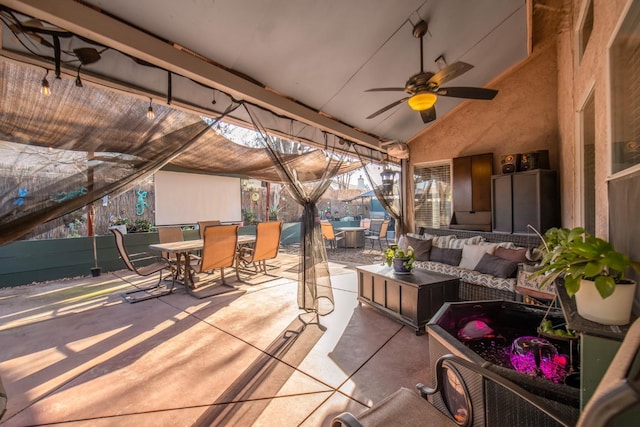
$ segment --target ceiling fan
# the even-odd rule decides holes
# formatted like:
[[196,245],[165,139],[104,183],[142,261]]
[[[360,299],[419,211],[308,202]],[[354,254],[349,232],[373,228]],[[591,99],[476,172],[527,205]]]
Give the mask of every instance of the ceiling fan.
[[371,114],[367,119],[371,119],[396,106],[406,101],[412,109],[420,112],[423,123],[428,123],[436,119],[435,103],[438,95],[460,98],[486,100],[491,100],[498,94],[497,90],[475,87],[441,87],[441,85],[457,77],[470,70],[473,66],[467,63],[459,61],[446,66],[436,73],[424,72],[423,45],[423,39],[428,29],[427,23],[422,20],[414,26],[413,36],[420,39],[420,51],[421,71],[408,79],[404,88],[396,87],[375,88],[366,90],[366,92],[399,91],[404,91],[409,95],[390,104]]

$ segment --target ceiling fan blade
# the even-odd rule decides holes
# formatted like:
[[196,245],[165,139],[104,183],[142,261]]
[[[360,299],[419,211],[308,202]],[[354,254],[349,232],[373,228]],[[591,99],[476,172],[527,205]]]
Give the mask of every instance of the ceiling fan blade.
[[390,104],[386,106],[375,112],[366,118],[367,119],[371,119],[400,104],[409,99],[409,97],[405,97]]
[[374,88],[365,90],[365,92],[372,92],[391,91],[405,91],[405,88],[393,87],[387,87],[385,88]]
[[498,91],[493,89],[480,88],[476,87],[447,87],[445,88],[439,88],[435,93],[438,95],[452,97],[472,99],[487,100],[491,100],[497,95]]
[[436,114],[435,107],[428,108],[430,109],[420,111],[420,113],[423,123],[428,123],[435,120],[436,118]]
[[429,79],[429,83],[434,83],[436,86],[440,86],[445,83],[465,73],[474,67],[473,65],[463,62],[459,61],[448,65],[434,75]]

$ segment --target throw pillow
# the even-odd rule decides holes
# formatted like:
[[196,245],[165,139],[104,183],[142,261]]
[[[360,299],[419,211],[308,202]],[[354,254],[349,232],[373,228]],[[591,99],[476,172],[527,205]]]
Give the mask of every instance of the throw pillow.
[[464,245],[462,249],[462,256],[460,261],[459,266],[466,269],[473,270],[480,260],[485,253],[493,254],[495,247],[494,245]]
[[470,238],[458,239],[460,238],[455,238],[449,241],[449,246],[447,247],[454,249],[462,249],[464,245],[476,245],[483,241],[483,237],[481,236],[474,236]]
[[414,255],[416,261],[430,261],[430,253],[432,246],[432,240],[417,239],[407,235],[406,240],[407,238],[408,245],[414,249]]
[[490,274],[497,277],[506,279],[507,278],[516,277],[518,263],[516,262],[485,253],[473,270],[486,274]]
[[462,254],[462,249],[457,249],[441,248],[436,246],[432,246],[430,253],[430,261],[436,262],[440,262],[446,264],[453,265],[455,266],[459,264]]
[[435,235],[425,234],[424,236],[423,234],[423,239],[433,239],[432,246],[443,248],[448,248],[449,246],[449,242],[457,236],[453,235],[439,236]]
[[519,263],[525,263],[529,262],[525,256],[527,249],[525,248],[512,249],[508,249],[500,247],[497,247],[494,252],[494,255],[501,258]]

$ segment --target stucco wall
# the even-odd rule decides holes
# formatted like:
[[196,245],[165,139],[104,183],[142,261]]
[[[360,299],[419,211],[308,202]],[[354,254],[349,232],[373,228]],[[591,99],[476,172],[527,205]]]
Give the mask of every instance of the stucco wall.
[[[592,89],[594,92],[595,112],[596,212],[596,234],[607,239],[609,230],[608,215],[608,199],[606,183],[611,171],[609,150],[610,128],[609,122],[610,110],[608,83],[608,47],[623,13],[631,0],[594,0],[594,27],[582,59],[578,64],[576,39],[581,17],[587,1],[579,0],[571,3],[573,7],[571,14],[571,30],[561,34],[558,44],[559,95],[560,148],[562,193],[563,203],[563,225],[570,227],[582,225],[581,202],[581,183],[576,161],[580,154],[580,123],[578,114]],[[574,208],[568,210],[568,205]]]
[[[551,169],[558,169],[558,149],[559,135],[557,105],[557,49],[553,41],[535,50],[527,59],[486,86],[497,89],[500,93],[491,101],[466,101],[445,116],[440,118],[408,143],[411,151],[410,170],[416,164],[449,159],[462,156],[492,152],[494,156],[494,173],[499,174],[501,156],[514,153],[523,153],[545,149],[549,150]],[[408,198],[409,212],[413,212],[412,199]],[[412,221],[412,213],[407,218]]]
[[[610,144],[610,113],[608,71],[608,48],[621,17],[632,0],[594,0],[594,27],[582,59],[578,64],[576,37],[579,21],[587,0],[578,0],[564,3],[569,8],[566,20],[554,34],[549,34],[544,44],[534,47],[534,52],[524,61],[488,85],[501,91],[493,101],[468,101],[438,120],[409,142],[411,152],[410,169],[415,164],[450,159],[458,156],[494,152],[494,173],[499,173],[500,155],[543,149],[549,149],[552,169],[558,169],[560,180],[562,225],[567,227],[582,226],[580,156],[580,129],[579,112],[590,92],[594,91],[595,110],[596,202],[596,234],[607,239],[609,233],[607,183],[611,173],[609,148]],[[414,208],[410,197],[407,201],[409,212]],[[407,217],[412,222],[412,213]]]

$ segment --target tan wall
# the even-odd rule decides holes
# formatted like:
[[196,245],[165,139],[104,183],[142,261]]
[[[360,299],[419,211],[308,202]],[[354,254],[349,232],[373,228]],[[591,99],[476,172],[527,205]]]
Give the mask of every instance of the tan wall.
[[[559,133],[557,116],[557,86],[556,47],[555,43],[548,43],[543,47],[538,49],[524,61],[491,83],[487,87],[498,89],[500,93],[491,101],[467,101],[438,120],[409,142],[411,152],[410,171],[414,164],[450,159],[455,157],[492,152],[494,156],[494,174],[500,173],[500,156],[515,153],[523,153],[545,149],[549,150],[551,168],[558,169],[558,151]],[[408,197],[409,212],[413,211],[412,197]],[[409,229],[413,229],[412,219],[413,215],[408,214]],[[413,182],[408,185],[412,188]]]
[[630,0],[594,0],[594,28],[582,59],[578,65],[576,53],[577,49],[576,35],[580,16],[587,0],[578,0],[570,3],[574,6],[571,15],[571,30],[562,34],[559,39],[558,59],[559,79],[559,102],[558,106],[561,141],[560,149],[563,208],[563,225],[570,227],[582,225],[582,218],[579,207],[580,199],[580,178],[577,173],[575,160],[580,141],[578,114],[590,91],[594,90],[595,111],[596,119],[595,127],[596,185],[596,234],[604,238],[608,238],[608,201],[606,181],[610,174],[609,145],[609,136],[610,132],[608,116],[610,115],[608,85],[608,47],[620,18]]
[[[580,140],[578,113],[591,90],[595,90],[596,220],[596,235],[608,238],[608,202],[606,181],[610,174],[609,138],[608,47],[623,12],[631,0],[594,0],[594,28],[581,62],[577,64],[576,32],[578,20],[587,0],[575,0],[564,4],[570,8],[566,20],[557,33],[557,39],[551,34],[543,45],[535,47],[530,57],[488,85],[501,91],[492,102],[468,101],[438,120],[409,142],[411,152],[410,171],[414,164],[449,159],[458,156],[494,152],[494,173],[499,173],[500,155],[543,149],[550,149],[551,167],[558,170],[560,178],[562,225],[568,227],[583,225],[580,207],[580,177],[576,162]],[[413,212],[412,197],[408,197],[408,210]],[[412,222],[412,213],[407,217]]]

